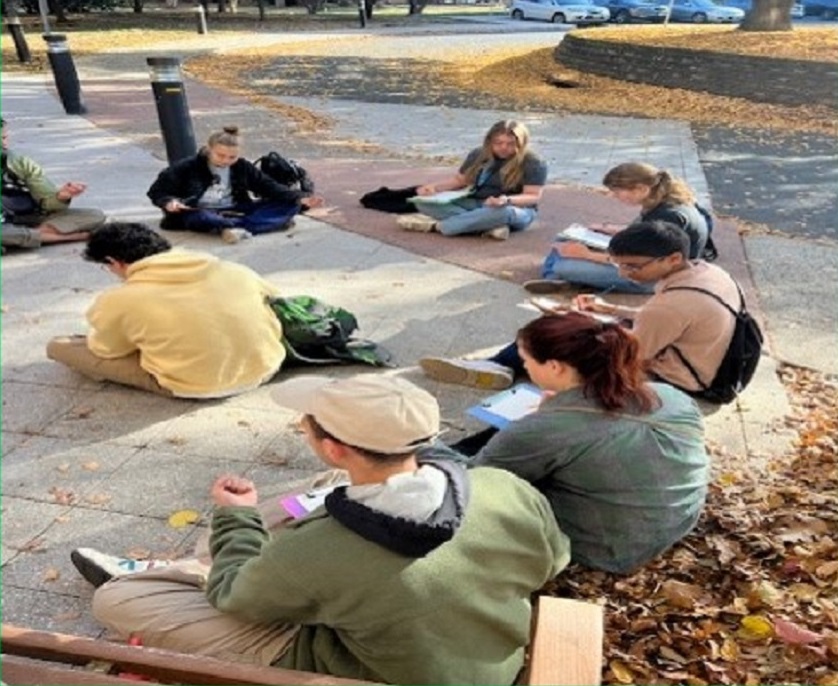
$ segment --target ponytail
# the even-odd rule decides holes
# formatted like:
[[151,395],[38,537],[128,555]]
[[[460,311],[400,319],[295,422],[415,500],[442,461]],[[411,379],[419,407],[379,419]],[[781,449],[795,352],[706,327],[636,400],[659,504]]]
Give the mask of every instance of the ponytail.
[[540,363],[556,360],[572,366],[583,379],[584,396],[594,398],[608,412],[635,408],[646,414],[658,404],[657,395],[646,385],[642,361],[639,357],[639,345],[634,336],[618,324],[601,322],[583,313],[572,312],[562,315],[547,315],[531,322],[519,331],[517,339],[530,356]]

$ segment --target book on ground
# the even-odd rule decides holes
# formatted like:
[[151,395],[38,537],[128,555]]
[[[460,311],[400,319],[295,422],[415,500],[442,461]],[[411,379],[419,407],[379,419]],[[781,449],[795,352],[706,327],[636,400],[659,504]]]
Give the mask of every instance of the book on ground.
[[509,423],[521,418],[537,410],[542,399],[542,392],[536,385],[528,383],[518,385],[487,398],[483,401],[467,410],[468,414],[483,422],[500,429],[505,428]]
[[411,202],[419,200],[423,202],[438,204],[448,204],[465,197],[469,196],[472,190],[471,188],[467,188],[456,190],[440,192],[432,195],[422,196],[415,196],[409,199]]
[[620,318],[612,315],[602,314],[589,311],[580,310],[571,304],[544,297],[537,297],[518,304],[517,306],[528,311],[542,314],[546,313],[550,314],[561,315],[571,312],[577,312],[583,314],[603,323],[616,323],[620,321]]
[[577,241],[583,243],[589,247],[601,250],[607,250],[611,239],[610,235],[590,229],[580,224],[573,224],[558,233],[557,239],[568,239]]

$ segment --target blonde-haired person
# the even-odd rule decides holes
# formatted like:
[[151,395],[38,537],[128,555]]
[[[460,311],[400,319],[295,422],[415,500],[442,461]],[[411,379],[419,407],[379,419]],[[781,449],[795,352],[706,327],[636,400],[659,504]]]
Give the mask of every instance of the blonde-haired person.
[[437,231],[446,236],[466,234],[485,234],[494,239],[505,240],[511,232],[522,231],[530,226],[537,217],[537,209],[547,178],[547,167],[544,161],[529,149],[529,133],[525,125],[513,120],[503,120],[495,123],[486,134],[482,146],[471,151],[453,177],[442,182],[420,186],[417,192],[418,196],[430,196],[445,191],[472,189],[467,196],[450,203],[442,204],[420,200],[413,201],[421,215],[406,215],[398,219],[399,225],[406,230],[421,231]]
[[194,156],[178,161],[161,172],[147,193],[152,202],[164,211],[161,227],[168,230],[186,230],[219,235],[225,242],[234,243],[257,234],[279,231],[289,228],[295,215],[302,210],[322,206],[323,200],[289,188],[275,181],[263,173],[253,164],[240,156],[240,137],[238,127],[228,126],[210,136],[206,145]]
[[[628,205],[639,206],[640,214],[633,222],[658,220],[677,226],[686,232],[690,240],[689,259],[701,259],[710,233],[707,219],[697,206],[695,194],[685,181],[649,164],[630,162],[617,165],[604,175],[603,184],[617,200]],[[542,274],[544,279],[562,281],[610,291],[634,293],[652,293],[654,284],[639,283],[620,276],[615,266],[609,263],[607,252],[593,250],[578,242],[562,240],[553,245],[543,265]],[[618,225],[601,225],[590,227],[612,235],[625,228]],[[530,282],[528,290],[543,292],[549,290],[550,283]]]

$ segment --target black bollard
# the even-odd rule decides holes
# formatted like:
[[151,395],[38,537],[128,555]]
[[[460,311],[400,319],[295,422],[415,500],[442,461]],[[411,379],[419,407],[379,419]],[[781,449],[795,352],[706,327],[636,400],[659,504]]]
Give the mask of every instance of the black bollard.
[[14,42],[17,55],[19,62],[24,63],[31,62],[31,56],[22,26],[19,19],[15,14],[7,18],[5,22],[12,37]]
[[180,59],[175,57],[154,57],[145,59],[150,67],[150,74],[159,120],[168,158],[170,164],[196,154],[197,148],[180,68]]
[[362,29],[366,27],[366,15],[365,0],[358,0],[358,7],[360,26]]
[[199,4],[195,8],[197,32],[202,35],[207,34],[208,30],[207,28],[206,13],[203,5]]
[[79,79],[65,35],[51,33],[42,35],[47,44],[47,51],[57,90],[66,114],[82,115],[87,111],[82,101]]

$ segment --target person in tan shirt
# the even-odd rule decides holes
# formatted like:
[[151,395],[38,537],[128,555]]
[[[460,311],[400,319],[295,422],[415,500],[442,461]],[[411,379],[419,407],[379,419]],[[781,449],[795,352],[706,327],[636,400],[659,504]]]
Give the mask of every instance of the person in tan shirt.
[[618,306],[593,295],[579,295],[574,302],[582,310],[615,315],[633,322],[632,329],[640,344],[640,356],[647,361],[647,369],[653,375],[664,381],[689,392],[700,392],[700,386],[681,360],[674,348],[691,364],[702,381],[709,386],[717,372],[732,338],[735,321],[728,310],[708,294],[682,288],[700,288],[716,295],[737,312],[741,306],[739,290],[733,278],[719,267],[700,261],[689,261],[689,240],[679,227],[660,221],[647,221],[636,223],[613,237],[609,247],[610,259],[622,276],[641,283],[655,283],[654,295],[640,308]]

